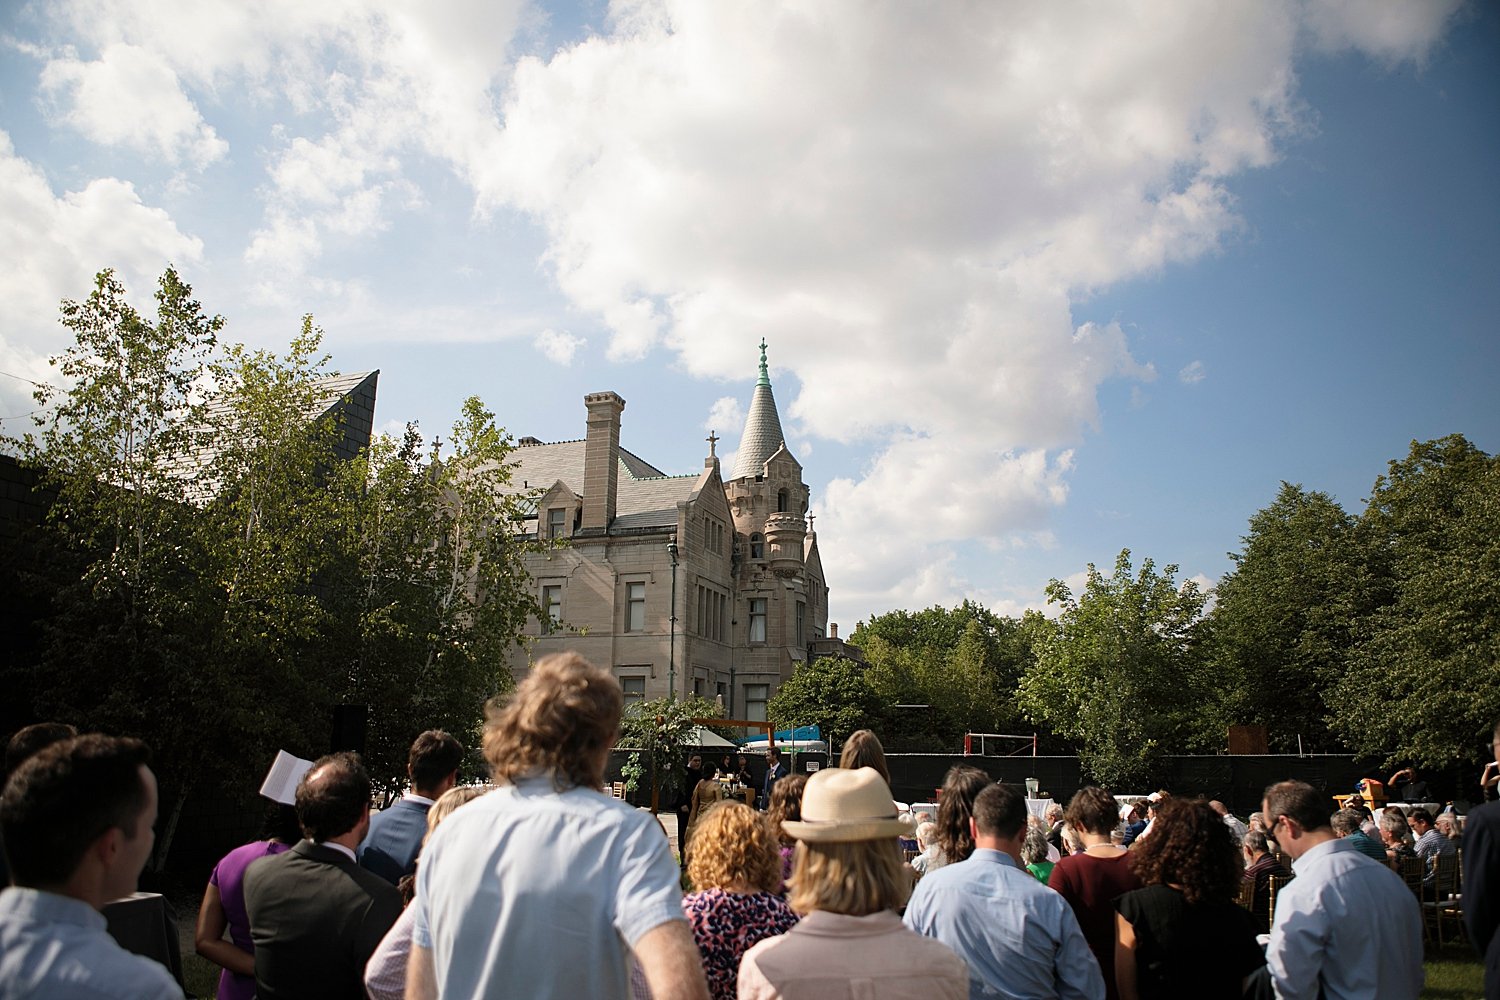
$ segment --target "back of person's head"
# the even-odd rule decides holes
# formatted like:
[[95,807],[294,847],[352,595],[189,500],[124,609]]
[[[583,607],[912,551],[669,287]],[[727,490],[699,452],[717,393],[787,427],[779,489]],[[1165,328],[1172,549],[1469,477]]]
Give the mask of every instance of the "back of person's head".
[[1254,857],[1268,853],[1270,847],[1268,838],[1262,831],[1256,830],[1247,831],[1242,843],[1245,850]]
[[1389,807],[1381,812],[1378,822],[1380,830],[1394,839],[1404,840],[1408,838],[1410,831],[1407,819],[1400,809]]
[[494,786],[486,784],[480,785],[460,786],[452,788],[442,794],[429,809],[426,818],[426,833],[424,837],[424,844],[440,823],[459,807],[472,801],[493,790]]
[[4,769],[7,776],[14,772],[21,763],[41,750],[55,743],[74,738],[78,735],[75,727],[69,724],[54,722],[41,722],[24,727],[15,733],[8,742],[4,758]]
[[150,797],[140,769],[149,762],[149,749],[140,740],[91,734],[50,744],[22,761],[7,782],[0,804],[0,822],[13,880],[17,886],[40,888],[58,887],[68,882],[91,845],[110,829],[120,829],[128,841],[150,833],[139,828]]
[[295,804],[302,831],[307,838],[317,843],[323,843],[354,830],[362,820],[371,800],[371,783],[360,756],[347,751],[324,756],[313,763],[301,779],[295,793]]
[[1024,863],[1030,865],[1042,862],[1047,859],[1049,846],[1045,832],[1032,826],[1028,831],[1022,849],[1022,859]]
[[1265,809],[1264,821],[1269,829],[1273,828],[1278,816],[1292,819],[1306,832],[1329,828],[1330,817],[1327,811],[1327,798],[1321,795],[1308,783],[1297,781],[1284,781],[1269,786],[1264,793]]
[[849,769],[864,767],[870,767],[877,771],[886,782],[890,783],[889,769],[883,747],[878,737],[869,729],[862,729],[852,733],[842,748],[839,767]]
[[1417,807],[1410,810],[1405,816],[1409,822],[1419,822],[1427,826],[1431,826],[1434,822],[1432,814],[1425,808],[1421,807]]
[[741,802],[726,800],[711,807],[701,816],[694,830],[688,870],[689,880],[697,891],[743,885],[754,891],[772,893],[780,890],[782,869],[777,839],[767,817]]
[[1078,790],[1071,799],[1064,813],[1065,822],[1075,829],[1098,835],[1108,834],[1118,826],[1118,807],[1113,797],[1103,787],[1091,786]]
[[288,844],[296,844],[302,837],[300,821],[295,806],[273,801],[269,801],[266,806],[263,814],[261,832],[262,839],[273,840]]
[[1054,824],[1063,820],[1065,812],[1063,805],[1059,803],[1052,803],[1046,807],[1045,814],[1045,819],[1048,824]]
[[1329,823],[1334,833],[1341,838],[1349,836],[1360,830],[1364,819],[1359,812],[1348,808],[1338,810],[1331,815]]
[[410,747],[408,763],[413,787],[419,791],[436,789],[448,776],[454,774],[462,762],[465,747],[446,731],[434,729],[422,732]]
[[808,779],[805,774],[793,774],[780,779],[773,785],[767,811],[767,816],[779,841],[784,844],[791,844],[796,841],[782,826],[783,821],[801,821],[801,801]]
[[937,820],[937,842],[948,864],[965,860],[973,853],[974,844],[970,828],[973,804],[980,792],[994,783],[987,773],[973,766],[955,765],[946,773],[940,796]]
[[1015,837],[1028,822],[1028,813],[1024,797],[1017,789],[1012,786],[990,783],[975,796],[972,807],[972,818],[980,836],[1007,838]]
[[508,700],[492,700],[487,708],[482,750],[497,783],[513,784],[526,775],[539,772],[550,777],[557,791],[573,787],[601,788],[606,754],[616,739],[623,708],[623,692],[614,677],[573,652],[548,655],[537,661]]
[[918,824],[916,828],[915,835],[920,847],[924,850],[933,843],[936,833],[936,824],[931,821],[926,821]]
[[1234,900],[1242,875],[1240,854],[1229,828],[1206,801],[1176,798],[1160,801],[1156,823],[1149,838],[1137,842],[1130,852],[1130,865],[1145,885],[1168,884],[1179,887],[1188,904],[1204,901],[1230,902]]

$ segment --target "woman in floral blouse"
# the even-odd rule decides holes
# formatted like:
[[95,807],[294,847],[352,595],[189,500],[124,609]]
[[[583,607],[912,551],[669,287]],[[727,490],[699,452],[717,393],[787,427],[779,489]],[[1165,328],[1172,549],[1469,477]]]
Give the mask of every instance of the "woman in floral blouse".
[[779,894],[782,879],[778,843],[766,818],[743,803],[727,800],[707,809],[696,826],[687,874],[696,891],[684,896],[683,905],[702,957],[712,996],[717,1000],[734,1000],[740,959],[749,948],[762,939],[786,932],[798,919]]

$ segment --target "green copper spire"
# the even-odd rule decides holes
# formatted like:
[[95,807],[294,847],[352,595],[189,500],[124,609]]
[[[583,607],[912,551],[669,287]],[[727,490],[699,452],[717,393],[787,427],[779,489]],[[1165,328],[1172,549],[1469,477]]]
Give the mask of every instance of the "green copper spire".
[[763,337],[760,346],[761,355],[760,359],[759,376],[758,385],[767,386],[771,384],[769,379],[766,350],[768,345]]

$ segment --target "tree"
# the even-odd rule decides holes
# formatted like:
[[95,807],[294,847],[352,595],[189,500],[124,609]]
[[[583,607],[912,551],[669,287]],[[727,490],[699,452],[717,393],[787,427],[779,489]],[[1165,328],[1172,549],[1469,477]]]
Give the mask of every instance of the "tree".
[[1483,453],[1459,434],[1432,441],[1413,442],[1406,459],[1390,462],[1387,473],[1377,479],[1358,529],[1369,570],[1375,607],[1359,624],[1346,671],[1331,691],[1332,727],[1359,753],[1432,767],[1473,760],[1500,715],[1500,521],[1500,458]]
[[[683,789],[685,774],[680,762],[683,748],[689,746],[699,724],[698,719],[723,717],[723,710],[715,703],[699,696],[682,699],[666,697],[629,706],[622,719],[619,746],[632,750],[621,770],[628,790],[632,791],[647,784],[653,789],[651,808],[655,812],[662,801],[672,801]],[[726,736],[727,730],[710,727]]]
[[885,705],[926,705],[926,710],[892,712],[882,737],[888,747],[909,750],[953,749],[966,731],[1012,731],[1023,723],[1015,702],[1015,688],[1031,656],[1030,646],[1019,621],[998,616],[983,606],[968,600],[951,609],[936,606],[918,612],[892,611],[858,624],[850,640],[862,649],[870,665],[867,679]]
[[1075,600],[1067,585],[1053,579],[1047,589],[1049,601],[1063,608],[1055,623],[1032,619],[1030,624],[1039,634],[1036,660],[1023,677],[1018,691],[1022,707],[1035,721],[1049,723],[1059,735],[1078,741],[1082,765],[1099,782],[1119,789],[1151,778],[1161,755],[1200,750],[1223,730],[1211,710],[1212,677],[1204,666],[1198,635],[1206,598],[1192,581],[1177,585],[1175,565],[1158,572],[1150,559],[1144,560],[1138,573],[1133,573],[1128,548],[1118,555],[1113,575],[1105,577],[1090,563],[1085,591]]
[[528,616],[541,617],[523,559],[539,545],[518,532],[533,495],[512,488],[508,457],[514,445],[477,397],[469,398],[453,426],[446,458],[434,445],[424,461],[422,435],[410,424],[400,444],[380,435],[365,455],[341,468],[341,495],[351,497],[354,509],[347,521],[350,576],[341,583],[352,633],[343,699],[370,707],[368,754],[372,775],[390,791],[404,783],[407,745],[420,729],[440,726],[473,737],[478,735],[479,709],[485,699],[512,686],[506,653],[519,642]]
[[1274,503],[1252,516],[1241,554],[1230,554],[1236,567],[1219,582],[1211,622],[1210,656],[1222,696],[1224,717],[1239,723],[1265,726],[1272,752],[1331,751],[1342,749],[1327,727],[1330,708],[1325,696],[1343,671],[1357,620],[1365,611],[1368,589],[1363,559],[1355,534],[1356,520],[1327,495],[1283,482]]
[[887,718],[883,703],[865,676],[865,668],[857,662],[844,658],[824,657],[800,668],[783,684],[767,704],[768,718],[777,728],[792,728],[817,724],[825,739],[833,744],[859,729],[868,728],[878,732],[883,730]]

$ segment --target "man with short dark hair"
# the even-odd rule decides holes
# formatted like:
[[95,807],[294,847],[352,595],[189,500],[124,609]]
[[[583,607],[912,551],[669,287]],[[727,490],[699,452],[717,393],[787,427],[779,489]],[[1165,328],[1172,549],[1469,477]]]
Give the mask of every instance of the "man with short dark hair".
[[1262,808],[1271,833],[1292,860],[1296,877],[1279,892],[1266,954],[1268,971],[1277,997],[1283,1000],[1313,1000],[1321,995],[1333,1000],[1416,1000],[1423,985],[1421,913],[1414,895],[1390,868],[1364,856],[1331,829],[1325,797],[1303,782],[1285,781],[1267,788]]
[[969,964],[971,997],[1103,998],[1106,992],[1100,968],[1082,933],[1071,905],[1057,892],[1041,884],[1019,862],[1027,832],[1027,809],[1023,793],[1011,786],[991,784],[975,800],[969,825],[976,847],[969,859],[928,872],[917,885],[903,918],[907,926],[950,947]]
[[22,762],[8,780],[0,806],[0,820],[15,885],[0,892],[0,997],[135,998],[183,997],[181,987],[161,964],[124,950],[109,936],[101,909],[108,902],[131,894],[153,846],[157,803],[156,779],[147,765],[149,752],[142,742],[96,734],[54,743]]
[[355,850],[368,829],[371,785],[360,758],[349,752],[322,757],[303,775],[295,796],[298,819],[306,838],[287,851],[252,862],[244,877],[244,895],[255,952],[256,995],[261,1000],[291,1000],[295,998],[363,998],[363,970],[371,954],[400,914],[403,900],[395,887],[357,864]]
[[[1465,877],[1462,905],[1465,926],[1476,950],[1484,957],[1486,1000],[1500,1000],[1500,909],[1500,802],[1484,804],[1471,811],[1466,818],[1463,842]],[[1500,763],[1500,723],[1492,732],[1491,752]]]
[[452,736],[441,730],[428,730],[419,735],[410,748],[407,772],[412,787],[396,803],[371,816],[369,831],[358,851],[359,864],[395,885],[405,876],[413,873],[425,834],[427,813],[438,797],[454,786],[465,748]]
[[765,756],[767,764],[767,770],[759,803],[761,809],[769,808],[772,786],[787,773],[785,766],[781,763],[780,749],[773,744],[768,744]]
[[708,990],[702,963],[682,907],[678,870],[661,826],[651,814],[601,793],[605,765],[618,733],[624,697],[613,675],[570,652],[540,658],[507,701],[488,705],[482,748],[497,788],[444,820],[423,850],[412,911],[412,943],[406,991],[408,998],[515,996],[536,1000],[627,1000],[633,959],[657,999],[707,1000]]

